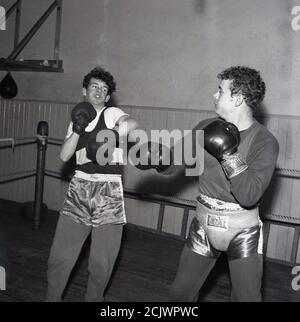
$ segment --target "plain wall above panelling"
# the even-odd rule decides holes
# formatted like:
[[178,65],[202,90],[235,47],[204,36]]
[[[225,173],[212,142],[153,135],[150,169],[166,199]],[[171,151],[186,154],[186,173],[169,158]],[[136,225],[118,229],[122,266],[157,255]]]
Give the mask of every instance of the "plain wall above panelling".
[[[95,65],[101,64],[110,70],[116,77],[118,90],[114,98],[118,104],[127,105],[160,107],[213,109],[212,96],[218,84],[216,77],[217,73],[230,65],[243,64],[259,69],[267,84],[267,93],[264,106],[267,113],[278,114],[300,115],[299,109],[300,93],[298,86],[300,75],[300,61],[297,55],[300,48],[300,32],[292,29],[292,8],[298,4],[296,0],[165,0],[64,0],[61,42],[61,58],[64,62],[64,74],[15,72],[13,74],[19,86],[18,98],[61,101],[79,101],[81,97],[81,82],[85,73]],[[32,59],[51,58],[54,28],[54,14],[20,55],[20,58]],[[21,36],[23,36],[46,8],[51,4],[53,0],[23,0],[23,9],[21,21]],[[0,31],[0,56],[7,56],[12,49],[13,17],[7,23],[7,31]],[[7,8],[12,4],[13,0],[2,0],[1,5]],[[5,72],[1,71],[0,78],[4,77]]]

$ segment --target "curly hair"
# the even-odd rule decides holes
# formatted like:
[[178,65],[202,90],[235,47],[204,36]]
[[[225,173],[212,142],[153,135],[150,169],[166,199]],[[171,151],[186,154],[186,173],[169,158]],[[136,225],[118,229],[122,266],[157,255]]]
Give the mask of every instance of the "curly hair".
[[108,87],[109,87],[108,92],[109,95],[115,91],[116,89],[116,82],[114,81],[114,77],[108,72],[101,67],[99,66],[98,66],[93,69],[86,75],[84,76],[83,83],[83,87],[86,88],[87,88],[92,77],[93,78],[98,79],[106,83]]
[[225,70],[218,74],[218,78],[222,80],[232,80],[231,87],[231,95],[241,93],[243,96],[247,105],[254,110],[258,108],[264,97],[266,88],[265,84],[260,75],[259,71],[247,67],[241,66],[234,66]]

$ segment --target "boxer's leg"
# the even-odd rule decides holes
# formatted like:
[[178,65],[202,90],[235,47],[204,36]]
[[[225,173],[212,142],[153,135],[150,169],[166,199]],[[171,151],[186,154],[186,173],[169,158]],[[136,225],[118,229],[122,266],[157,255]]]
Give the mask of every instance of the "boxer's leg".
[[197,296],[199,291],[206,279],[211,270],[216,262],[217,258],[207,257],[200,255],[193,251],[186,245],[185,245],[182,252],[177,272],[175,279],[170,288],[170,301],[179,302],[192,302],[197,300]]
[[254,302],[261,301],[261,284],[263,268],[263,262],[262,255],[257,252],[260,252],[259,242],[261,235],[261,224],[244,230],[234,237],[231,242],[227,251],[232,285],[232,301]]
[[86,299],[87,302],[92,302],[96,301],[99,302],[103,301],[103,295],[110,278],[120,247],[123,229],[123,225],[106,224],[108,225],[103,225],[93,228],[92,233],[92,240],[89,261],[88,267],[89,271],[89,275],[87,288]]
[[91,227],[74,222],[71,218],[65,215],[60,215],[57,225],[56,231],[50,253],[48,264],[47,276],[48,282],[48,288],[46,297],[46,301],[61,301],[63,292],[69,277],[71,271],[78,257],[84,242],[91,231]]
[[248,257],[233,260],[229,260],[229,264],[230,272],[232,287],[231,300],[237,302],[258,302],[262,301],[261,288],[263,269],[263,255],[256,253]]

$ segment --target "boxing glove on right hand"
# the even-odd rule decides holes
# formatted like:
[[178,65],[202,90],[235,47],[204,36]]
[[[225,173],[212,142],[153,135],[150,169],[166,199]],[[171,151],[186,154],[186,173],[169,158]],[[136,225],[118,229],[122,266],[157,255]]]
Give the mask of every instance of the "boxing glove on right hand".
[[204,128],[204,146],[207,151],[215,157],[221,164],[224,171],[226,175],[229,179],[233,177],[246,170],[248,167],[246,163],[238,152],[238,148],[240,141],[240,136],[238,128],[234,124],[224,121],[220,120],[216,120],[211,123]]
[[160,143],[152,142],[148,142],[138,147],[140,148],[139,152],[139,156],[142,155],[141,163],[136,164],[135,167],[142,171],[146,170],[153,169],[160,173],[166,171],[170,167],[173,162],[173,155],[170,149],[166,146]]
[[71,118],[73,125],[72,130],[79,135],[82,135],[85,131],[85,129],[91,121],[95,118],[97,114],[95,109],[92,104],[91,104],[87,102],[81,102],[74,107],[71,113]]

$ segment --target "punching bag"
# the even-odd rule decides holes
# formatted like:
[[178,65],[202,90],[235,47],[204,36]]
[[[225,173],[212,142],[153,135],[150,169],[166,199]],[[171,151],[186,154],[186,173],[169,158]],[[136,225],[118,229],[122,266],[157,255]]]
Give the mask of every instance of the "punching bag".
[[9,99],[13,98],[17,95],[18,91],[18,88],[16,83],[9,72],[8,72],[6,76],[3,79],[0,84],[0,95],[5,99]]

